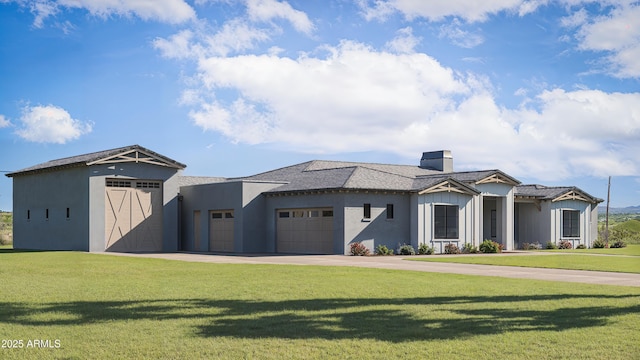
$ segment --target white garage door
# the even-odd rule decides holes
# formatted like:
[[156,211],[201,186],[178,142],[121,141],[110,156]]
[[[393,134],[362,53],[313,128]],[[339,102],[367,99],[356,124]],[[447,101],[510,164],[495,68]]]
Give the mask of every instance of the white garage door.
[[209,235],[209,250],[211,251],[234,252],[234,214],[233,210],[223,210],[221,211],[210,211],[209,216],[210,220]]
[[281,209],[277,211],[277,252],[282,253],[315,254],[333,254],[333,210],[330,208],[311,208],[309,209]]
[[125,252],[132,251],[162,251],[162,185],[161,181],[115,180],[106,179],[105,204],[105,250]]

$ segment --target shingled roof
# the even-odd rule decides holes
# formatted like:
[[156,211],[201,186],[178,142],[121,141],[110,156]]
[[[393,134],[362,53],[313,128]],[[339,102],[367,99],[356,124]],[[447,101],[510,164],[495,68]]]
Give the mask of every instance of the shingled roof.
[[184,169],[186,165],[154,152],[139,145],[128,146],[96,152],[59,159],[53,160],[26,168],[6,174],[6,176],[11,177],[35,172],[56,170],[66,168],[89,166],[90,164],[122,154],[128,153],[134,151],[138,151],[155,158],[159,161],[163,163],[163,165],[179,169]]
[[527,185],[520,185],[515,188],[514,195],[517,197],[527,197],[542,200],[554,200],[559,199],[568,194],[575,193],[581,195],[592,203],[598,203],[603,201],[603,200],[593,196],[582,190],[574,186],[546,186],[535,184],[529,184]]
[[497,170],[491,170],[472,172],[444,173],[439,171],[424,169],[416,166],[335,161],[315,160],[245,177],[228,180],[282,181],[287,183],[266,193],[281,193],[326,190],[370,190],[412,192],[418,192],[447,181],[451,182],[471,193],[478,193],[469,184],[486,178],[494,174],[498,174],[515,182],[520,182]]

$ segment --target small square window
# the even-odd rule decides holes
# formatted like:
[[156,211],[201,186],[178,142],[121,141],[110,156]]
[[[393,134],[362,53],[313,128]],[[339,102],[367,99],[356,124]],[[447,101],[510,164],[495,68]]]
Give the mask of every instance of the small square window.
[[333,217],[333,210],[323,210],[322,213],[322,217]]
[[370,219],[371,217],[371,204],[367,203],[366,202],[363,206],[363,218],[366,219]]
[[234,218],[234,216],[232,212],[225,212],[225,218],[227,219]]
[[290,213],[287,211],[282,211],[280,212],[279,213],[279,218],[288,218],[290,217]]
[[215,212],[213,213],[212,214],[212,219],[222,219],[222,216],[223,214],[219,212]]

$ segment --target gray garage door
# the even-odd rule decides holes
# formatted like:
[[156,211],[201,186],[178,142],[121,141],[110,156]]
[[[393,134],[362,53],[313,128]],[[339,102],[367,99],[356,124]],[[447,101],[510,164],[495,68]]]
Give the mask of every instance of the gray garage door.
[[106,179],[105,204],[105,250],[126,252],[131,251],[162,251],[162,181],[124,180]]
[[333,212],[332,208],[308,208],[306,209],[281,209],[277,211],[277,252],[282,253],[315,254],[333,254]]
[[209,250],[211,251],[234,252],[234,214],[233,210],[217,210],[209,212],[210,225],[209,230]]

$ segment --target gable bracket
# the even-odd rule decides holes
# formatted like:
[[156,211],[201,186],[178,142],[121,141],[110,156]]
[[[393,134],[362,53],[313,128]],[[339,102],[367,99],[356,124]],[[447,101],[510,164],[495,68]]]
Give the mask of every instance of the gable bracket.
[[579,192],[575,191],[570,191],[552,200],[552,202],[556,202],[566,200],[575,200],[587,202],[591,203],[593,201],[585,196]]
[[420,195],[432,193],[445,192],[453,192],[471,195],[473,194],[469,190],[449,181],[445,181],[443,182],[423,190],[418,193]]
[[125,163],[144,163],[161,166],[170,167],[175,167],[175,165],[169,163],[153,155],[144,152],[139,150],[131,150],[95,161],[87,164],[88,165],[104,164]]
[[495,173],[487,177],[477,181],[476,184],[496,183],[501,184],[517,185],[514,181],[508,178],[497,173]]

